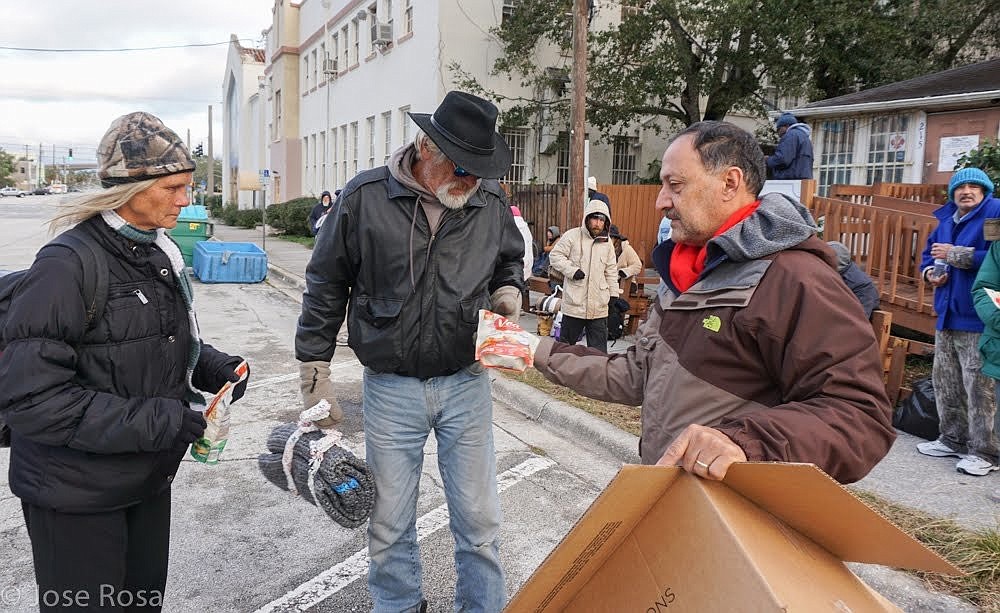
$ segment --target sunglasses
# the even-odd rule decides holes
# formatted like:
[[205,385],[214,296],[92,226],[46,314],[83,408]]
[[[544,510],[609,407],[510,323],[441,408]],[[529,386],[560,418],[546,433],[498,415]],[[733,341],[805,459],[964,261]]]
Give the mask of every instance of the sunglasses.
[[456,165],[454,171],[454,176],[462,178],[470,176],[474,176],[470,172],[465,169],[461,167]]

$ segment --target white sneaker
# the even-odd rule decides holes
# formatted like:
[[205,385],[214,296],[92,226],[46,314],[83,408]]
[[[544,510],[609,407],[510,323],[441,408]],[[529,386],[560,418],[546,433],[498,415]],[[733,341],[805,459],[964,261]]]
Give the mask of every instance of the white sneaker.
[[935,457],[956,457],[963,458],[964,454],[953,449],[940,440],[935,440],[917,444],[917,450],[922,454]]
[[956,463],[956,470],[961,473],[976,476],[984,476],[993,471],[1000,470],[1000,467],[987,460],[974,455],[967,455]]

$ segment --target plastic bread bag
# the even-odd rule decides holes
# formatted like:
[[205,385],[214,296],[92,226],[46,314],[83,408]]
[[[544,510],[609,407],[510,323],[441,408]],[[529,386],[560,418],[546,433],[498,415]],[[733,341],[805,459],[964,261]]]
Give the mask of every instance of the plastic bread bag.
[[248,363],[244,360],[236,367],[235,371],[240,377],[237,382],[226,382],[209,404],[205,411],[206,427],[203,436],[191,444],[190,455],[197,461],[212,465],[217,464],[228,440],[230,425],[230,405],[232,401],[233,388],[248,376]]
[[526,331],[517,324],[498,314],[483,309],[479,311],[479,321],[477,333],[475,357],[484,367],[501,369],[519,373],[523,373],[527,368],[533,365],[533,357],[539,341],[538,337]]

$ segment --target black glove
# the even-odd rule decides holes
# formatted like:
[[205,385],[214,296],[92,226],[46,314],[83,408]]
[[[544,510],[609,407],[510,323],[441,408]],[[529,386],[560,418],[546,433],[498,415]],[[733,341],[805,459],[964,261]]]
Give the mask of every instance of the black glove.
[[184,406],[182,410],[182,422],[180,430],[177,435],[176,442],[185,445],[189,445],[195,441],[203,435],[206,427],[206,421],[203,413]]
[[583,279],[585,278],[585,274],[583,270],[581,269],[577,269],[573,276],[573,279],[578,281]]
[[626,272],[623,270],[619,270],[618,273],[620,279],[623,280],[628,276]]
[[[232,388],[231,402],[235,402],[244,396],[250,375],[250,369],[248,364],[247,369],[247,376]],[[228,381],[234,383],[239,381],[240,376],[235,372],[234,367],[227,366],[221,371]],[[244,361],[242,358],[238,358],[237,366]]]

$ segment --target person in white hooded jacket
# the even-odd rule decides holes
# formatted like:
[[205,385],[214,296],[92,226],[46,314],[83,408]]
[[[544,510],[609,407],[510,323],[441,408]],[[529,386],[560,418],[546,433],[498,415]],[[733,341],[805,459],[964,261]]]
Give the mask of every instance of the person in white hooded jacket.
[[583,331],[587,331],[587,346],[606,352],[608,335],[607,324],[608,306],[610,299],[619,296],[617,259],[608,235],[611,223],[609,208],[604,202],[592,199],[585,209],[583,223],[579,226],[566,231],[550,252],[550,266],[564,276],[560,341],[575,345]]

